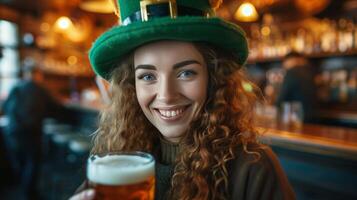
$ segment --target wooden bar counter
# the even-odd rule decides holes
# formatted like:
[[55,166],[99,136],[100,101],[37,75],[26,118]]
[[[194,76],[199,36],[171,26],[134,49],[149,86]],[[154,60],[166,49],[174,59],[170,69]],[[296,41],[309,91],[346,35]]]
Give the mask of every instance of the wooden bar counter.
[[312,153],[338,157],[357,161],[357,129],[322,125],[312,124],[304,124],[299,128],[294,128],[272,123],[258,126],[258,130],[262,133],[261,141],[264,143],[291,149]]
[[261,142],[270,145],[277,155],[297,195],[298,199],[357,199],[357,191],[355,187],[357,184],[357,129],[330,126],[313,124],[304,124],[298,128],[284,126],[273,123],[266,123],[257,127],[262,134],[260,138]]

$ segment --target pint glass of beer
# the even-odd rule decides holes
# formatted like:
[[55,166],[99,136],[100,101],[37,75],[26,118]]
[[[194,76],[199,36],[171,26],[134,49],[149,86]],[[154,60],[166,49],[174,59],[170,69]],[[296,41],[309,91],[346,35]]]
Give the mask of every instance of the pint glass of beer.
[[87,177],[89,181],[90,187],[94,188],[96,192],[96,196],[95,199],[106,200],[116,199],[127,200],[154,200],[155,170],[155,162],[153,156],[147,153],[139,152],[116,152],[114,153],[101,154],[95,155],[91,155],[88,160],[87,167]]

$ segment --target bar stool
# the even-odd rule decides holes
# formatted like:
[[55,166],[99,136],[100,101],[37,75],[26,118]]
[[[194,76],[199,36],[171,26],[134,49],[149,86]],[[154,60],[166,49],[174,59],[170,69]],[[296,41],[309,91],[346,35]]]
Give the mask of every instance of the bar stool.
[[58,134],[54,135],[53,140],[56,146],[56,157],[57,161],[54,168],[52,169],[53,173],[51,177],[50,184],[51,192],[54,196],[58,196],[58,193],[62,193],[70,188],[76,188],[84,180],[86,176],[85,171],[85,162],[91,147],[90,137],[82,135],[80,132],[68,132],[66,133]]
[[43,153],[44,161],[50,161],[50,159],[52,159],[55,153],[54,150],[54,146],[52,141],[51,141],[55,134],[68,132],[73,130],[71,129],[73,129],[71,125],[67,124],[63,124],[59,123],[55,120],[50,118],[48,118],[44,120],[42,129],[44,134],[43,137],[42,146],[43,144]]
[[90,150],[92,146],[91,143],[90,138],[87,136],[79,136],[70,139],[68,147],[69,147],[69,153],[67,157],[67,161],[70,163],[75,164],[80,164],[80,165],[85,163],[85,160],[88,156]]
[[60,167],[60,169],[63,169],[68,167],[66,164],[66,158],[69,151],[68,146],[69,142],[72,138],[76,137],[76,133],[71,131],[67,131],[65,132],[57,133],[53,134],[52,139],[54,150],[53,158],[55,159],[53,163],[55,164],[55,167]]

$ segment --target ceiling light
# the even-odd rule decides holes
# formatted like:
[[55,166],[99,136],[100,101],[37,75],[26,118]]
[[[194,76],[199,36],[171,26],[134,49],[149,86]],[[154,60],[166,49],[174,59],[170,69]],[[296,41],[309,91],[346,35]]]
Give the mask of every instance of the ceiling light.
[[73,25],[71,20],[67,17],[65,16],[61,16],[61,17],[57,19],[56,24],[57,27],[62,30],[65,30],[69,28]]
[[259,16],[256,9],[255,9],[254,5],[248,2],[244,2],[246,3],[241,4],[235,13],[235,19],[239,20],[237,21],[250,22],[255,21],[257,20]]

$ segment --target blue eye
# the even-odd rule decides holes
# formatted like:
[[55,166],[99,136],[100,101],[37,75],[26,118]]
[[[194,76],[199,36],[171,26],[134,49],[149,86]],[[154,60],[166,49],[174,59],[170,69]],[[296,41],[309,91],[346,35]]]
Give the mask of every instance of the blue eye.
[[197,73],[191,70],[184,70],[186,71],[182,71],[178,76],[178,77],[183,78],[188,78],[193,76],[197,74]]
[[151,81],[155,80],[155,76],[151,74],[143,74],[144,75],[140,75],[138,78],[138,79],[146,81]]

